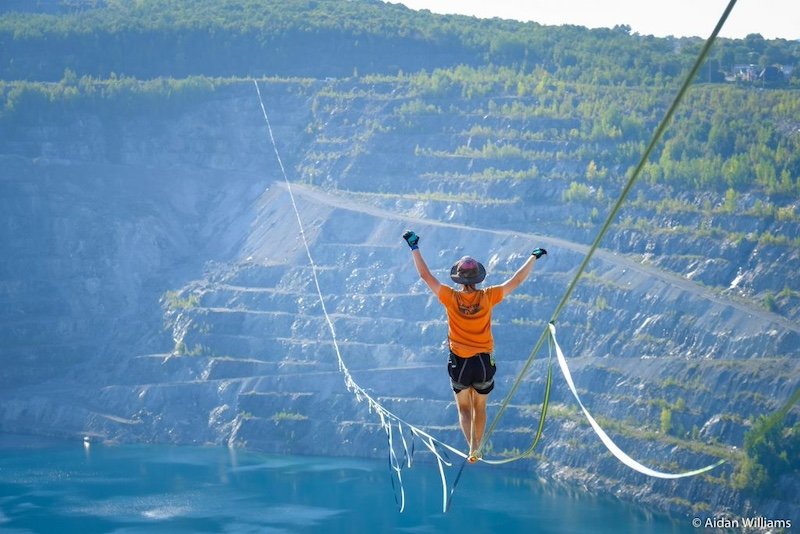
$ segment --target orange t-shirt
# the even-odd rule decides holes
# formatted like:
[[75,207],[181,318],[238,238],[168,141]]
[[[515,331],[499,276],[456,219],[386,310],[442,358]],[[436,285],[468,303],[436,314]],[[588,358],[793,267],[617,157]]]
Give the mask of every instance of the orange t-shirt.
[[468,358],[480,353],[491,353],[493,349],[493,339],[491,329],[491,312],[493,307],[503,299],[503,289],[499,286],[492,286],[469,293],[459,291],[447,286],[441,286],[438,296],[439,300],[445,307],[448,318],[448,335],[450,350],[457,355],[464,358]]

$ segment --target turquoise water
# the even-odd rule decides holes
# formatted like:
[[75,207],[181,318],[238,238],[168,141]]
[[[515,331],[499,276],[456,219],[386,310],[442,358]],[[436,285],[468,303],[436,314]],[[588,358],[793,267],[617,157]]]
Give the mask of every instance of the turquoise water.
[[417,462],[413,469],[404,471],[407,500],[404,514],[398,512],[386,462],[352,459],[278,456],[216,448],[163,446],[107,446],[95,444],[86,449],[81,442],[55,443],[0,435],[0,533],[168,533],[211,532],[249,533],[320,532],[376,533],[385,532],[433,533],[443,532],[524,533],[660,533],[685,531],[680,520],[674,522],[610,499],[574,494],[544,486],[531,477],[482,465],[466,466],[449,513],[441,514],[441,483],[435,464]]

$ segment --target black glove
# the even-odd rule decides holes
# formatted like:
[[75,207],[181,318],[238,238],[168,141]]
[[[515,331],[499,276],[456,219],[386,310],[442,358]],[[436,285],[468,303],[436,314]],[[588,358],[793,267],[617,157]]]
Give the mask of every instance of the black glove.
[[412,250],[417,250],[419,241],[419,236],[412,231],[408,230],[402,236]]
[[547,254],[547,252],[545,249],[536,247],[532,252],[531,255],[535,256],[537,260],[542,256]]

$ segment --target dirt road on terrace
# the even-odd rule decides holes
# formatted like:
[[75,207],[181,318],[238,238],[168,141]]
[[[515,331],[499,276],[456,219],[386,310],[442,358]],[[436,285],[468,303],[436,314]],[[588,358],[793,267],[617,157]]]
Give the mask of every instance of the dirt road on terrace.
[[[497,235],[531,239],[549,246],[570,250],[582,255],[588,254],[590,246],[552,236],[507,230],[483,228],[396,213],[314,188],[298,184],[291,184],[292,194],[307,200],[345,210],[367,214],[382,219],[397,220],[421,226],[445,227],[473,232],[481,232]],[[640,273],[712,302],[735,309],[746,314],[750,319],[780,327],[800,334],[800,325],[781,316],[745,302],[728,298],[690,280],[651,265],[643,264],[630,257],[598,248],[593,256],[613,265]],[[275,185],[287,190],[287,185],[283,182],[275,182]]]

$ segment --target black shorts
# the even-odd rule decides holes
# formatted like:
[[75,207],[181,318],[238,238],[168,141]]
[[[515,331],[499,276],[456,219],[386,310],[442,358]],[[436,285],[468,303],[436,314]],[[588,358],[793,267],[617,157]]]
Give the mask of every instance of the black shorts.
[[455,394],[470,387],[474,388],[479,394],[485,395],[491,392],[494,387],[494,377],[496,370],[493,356],[488,353],[481,353],[468,358],[464,358],[450,352],[448,364],[448,372],[451,379],[451,385]]

